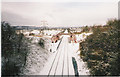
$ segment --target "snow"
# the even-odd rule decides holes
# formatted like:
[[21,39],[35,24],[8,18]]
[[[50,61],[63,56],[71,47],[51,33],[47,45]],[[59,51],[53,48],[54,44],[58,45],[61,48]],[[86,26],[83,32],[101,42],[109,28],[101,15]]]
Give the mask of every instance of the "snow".
[[37,35],[41,32],[38,30],[34,30],[30,32],[33,33],[36,35]]
[[48,43],[50,43],[50,40],[42,38],[45,40],[45,48],[41,48],[39,44],[38,43],[39,39],[40,41],[40,37],[27,36],[29,37],[26,37],[32,40],[30,44],[29,42],[29,50],[30,48],[27,58],[26,65],[24,71],[24,75],[39,75],[39,71],[42,70],[43,66],[44,68],[44,65],[47,61],[50,55],[51,55],[53,54],[49,52],[51,51],[47,50],[51,48],[52,47],[48,46],[49,45],[47,44],[52,45]]
[[23,34],[27,36],[29,36],[30,32],[24,32]]
[[61,32],[61,30],[45,30],[43,31],[44,35],[51,35],[52,36],[57,34]]
[[67,31],[66,29],[64,33],[68,33],[68,29]]
[[76,39],[77,37],[76,41],[79,42],[84,41],[87,37],[88,36],[92,34],[92,32],[88,32],[90,33],[86,33],[76,34]]
[[[74,75],[74,70],[72,62],[72,57],[73,57],[75,58],[77,62],[79,75],[89,75],[89,70],[87,68],[86,63],[84,63],[80,57],[80,51],[78,51],[79,47],[79,43],[68,43],[68,39],[69,35],[63,35],[63,38],[61,43],[60,46],[57,51],[53,54],[45,65],[45,66],[42,71],[38,74],[43,75]],[[64,32],[67,33],[67,31]]]
[[[25,75],[75,75],[74,70],[73,64],[72,61],[72,57],[74,57],[77,63],[78,69],[77,68],[79,75],[89,75],[89,69],[88,71],[85,61],[84,63],[80,57],[79,44],[80,43],[69,43],[68,41],[69,35],[64,35],[60,36],[63,37],[61,41],[60,40],[56,43],[51,43],[51,40],[47,38],[42,37],[38,37],[30,36],[27,38],[32,39],[30,46],[30,51],[27,58],[26,65],[24,72]],[[81,33],[83,34],[76,35],[77,39],[77,41],[83,40],[82,41],[86,39],[86,37],[92,34],[93,33]],[[40,38],[43,38],[45,41],[45,47],[44,49],[39,46],[38,43]],[[47,30],[43,32],[46,33],[49,35],[51,34],[52,35],[59,33],[60,31],[55,30],[49,31],[51,30]],[[68,32],[66,29],[64,33],[68,33]],[[59,44],[59,48],[58,46]]]
[[76,44],[69,44],[69,46],[71,49],[71,53],[72,57],[74,57],[75,58],[77,62],[79,75],[89,75],[89,70],[87,68],[86,63],[84,63],[80,57],[80,51],[78,50],[79,48],[79,43],[74,43]]

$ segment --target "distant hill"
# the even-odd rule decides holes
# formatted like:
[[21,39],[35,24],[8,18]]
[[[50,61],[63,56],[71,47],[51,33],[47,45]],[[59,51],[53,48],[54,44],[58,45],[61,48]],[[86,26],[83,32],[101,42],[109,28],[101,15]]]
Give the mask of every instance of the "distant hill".
[[43,26],[39,27],[33,26],[12,26],[14,29],[19,30],[31,30],[35,29],[33,30],[44,29],[62,29],[75,28],[82,28],[80,27],[53,27]]
[[30,26],[12,26],[14,29],[19,30],[26,30],[35,29],[33,30],[41,29],[45,29],[49,27],[44,26],[46,27],[42,27]]

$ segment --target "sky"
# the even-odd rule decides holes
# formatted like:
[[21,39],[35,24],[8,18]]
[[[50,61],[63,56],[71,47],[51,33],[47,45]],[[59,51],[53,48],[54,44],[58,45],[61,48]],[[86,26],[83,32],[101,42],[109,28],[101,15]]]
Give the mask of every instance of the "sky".
[[91,1],[80,1],[82,2],[69,1],[53,2],[55,1],[49,2],[40,1],[33,2],[30,0],[32,2],[25,1],[18,2],[14,0],[11,2],[10,2],[7,0],[4,1],[2,1],[2,11],[1,9],[2,15],[1,13],[2,19],[0,20],[5,21],[9,22],[11,25],[26,26],[24,25],[33,26],[43,26],[41,21],[47,21],[48,26],[47,24],[46,26],[53,27],[65,27],[78,26],[82,26],[89,25],[87,26],[96,25],[104,25],[108,19],[114,18],[118,18],[118,2],[117,2],[114,0],[104,1],[98,2],[94,0],[90,2]]

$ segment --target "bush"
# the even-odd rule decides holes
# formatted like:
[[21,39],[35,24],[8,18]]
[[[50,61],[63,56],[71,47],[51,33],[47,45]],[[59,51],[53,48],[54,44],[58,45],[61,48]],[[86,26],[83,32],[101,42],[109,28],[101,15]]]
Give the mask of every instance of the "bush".
[[23,72],[22,71],[22,70],[25,64],[28,50],[27,45],[28,47],[27,43],[27,39],[22,35],[24,34],[16,34],[15,30],[13,30],[15,29],[11,27],[9,23],[3,22],[1,23],[2,33],[2,75],[18,75]]
[[86,61],[88,66],[88,67],[90,70],[91,75],[120,75],[120,66],[119,68],[120,62],[120,51],[119,53],[120,47],[120,38],[118,36],[119,30],[118,25],[119,27],[118,23],[120,23],[120,20],[118,20],[114,19],[114,20],[111,21],[111,20],[107,22],[107,26],[101,27],[92,27],[93,33],[92,35],[88,37],[85,41],[81,43],[81,59],[82,57],[83,61]]
[[83,28],[83,32],[89,32],[89,30],[90,30],[88,26],[86,26]]
[[45,42],[41,37],[38,44],[43,48],[44,48],[44,44]]

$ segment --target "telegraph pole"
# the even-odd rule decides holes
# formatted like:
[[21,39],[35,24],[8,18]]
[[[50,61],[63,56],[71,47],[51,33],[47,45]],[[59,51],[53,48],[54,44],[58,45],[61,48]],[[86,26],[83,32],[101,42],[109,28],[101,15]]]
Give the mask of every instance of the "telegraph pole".
[[41,23],[42,26],[47,26],[47,24],[48,26],[47,21],[43,21],[45,20],[41,21],[42,25]]

